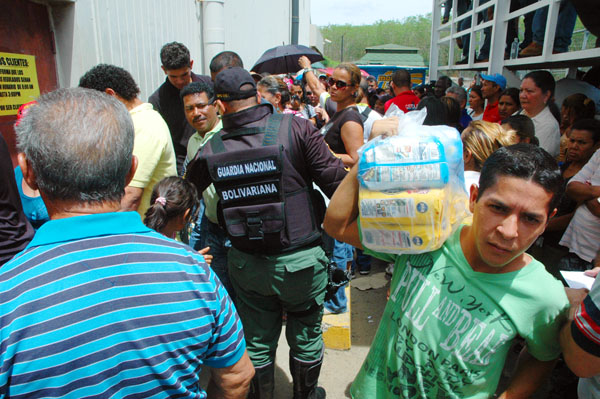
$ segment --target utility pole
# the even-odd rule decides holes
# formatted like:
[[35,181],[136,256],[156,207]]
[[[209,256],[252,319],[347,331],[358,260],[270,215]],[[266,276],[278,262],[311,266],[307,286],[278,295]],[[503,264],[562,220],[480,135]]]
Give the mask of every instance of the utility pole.
[[344,34],[342,34],[341,39],[341,57],[340,62],[343,62],[344,60]]

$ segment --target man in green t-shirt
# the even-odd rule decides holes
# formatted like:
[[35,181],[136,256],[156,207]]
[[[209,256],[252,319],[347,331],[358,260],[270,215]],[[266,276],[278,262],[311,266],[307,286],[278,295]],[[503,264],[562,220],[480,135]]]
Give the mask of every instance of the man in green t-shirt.
[[[391,294],[371,349],[351,388],[352,398],[488,398],[494,395],[511,342],[519,335],[525,340],[526,346],[510,385],[500,398],[528,397],[535,391],[560,354],[558,335],[569,305],[562,285],[545,271],[544,266],[524,252],[544,230],[549,218],[553,216],[562,191],[562,178],[556,163],[548,153],[537,147],[525,143],[500,149],[489,157],[482,168],[479,186],[471,186],[469,204],[473,217],[472,225],[463,225],[438,250],[418,255],[396,255],[377,253],[366,249],[366,253],[396,264],[391,284]],[[359,232],[357,171],[356,166],[340,185],[332,198],[324,223],[325,230],[333,237],[362,248]]]

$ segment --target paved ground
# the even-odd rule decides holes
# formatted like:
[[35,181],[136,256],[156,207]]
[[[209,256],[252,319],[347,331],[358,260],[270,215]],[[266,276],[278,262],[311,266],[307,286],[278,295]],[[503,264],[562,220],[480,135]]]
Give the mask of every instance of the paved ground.
[[[353,283],[351,281],[351,324],[352,346],[350,350],[345,351],[326,349],[323,366],[321,372],[319,383],[327,392],[327,398],[335,399],[348,398],[350,385],[360,368],[367,354],[383,312],[386,302],[386,296],[389,282],[380,288],[361,290],[352,287]],[[288,349],[283,332],[279,344],[277,355],[276,381],[275,398],[284,399],[292,397],[292,381],[288,364]],[[373,265],[371,274],[367,276],[357,275],[353,281],[355,285],[368,286],[371,280],[377,287],[385,274],[385,264],[376,260]]]
[[[349,398],[349,386],[358,372],[366,356],[380,320],[386,303],[386,296],[389,282],[379,289],[364,289],[363,286],[369,286],[372,281],[374,286],[380,286],[385,274],[385,264],[375,260],[370,275],[366,276],[357,275],[354,284],[360,285],[363,289],[351,288],[351,313],[352,349],[345,351],[326,349],[323,366],[318,384],[327,390],[327,399],[336,399]],[[285,331],[282,331],[277,352],[275,376],[276,384],[274,397],[278,399],[292,398],[292,380],[289,371],[289,348],[285,340]],[[201,386],[205,386],[208,379],[208,370],[203,370]]]

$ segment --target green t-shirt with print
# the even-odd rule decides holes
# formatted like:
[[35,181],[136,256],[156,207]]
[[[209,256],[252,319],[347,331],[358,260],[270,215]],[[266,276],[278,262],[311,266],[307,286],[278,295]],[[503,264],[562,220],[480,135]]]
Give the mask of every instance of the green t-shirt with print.
[[419,255],[393,255],[364,251],[382,259],[395,262],[395,271],[392,279],[390,297],[371,348],[351,388],[352,398],[489,398],[494,394],[512,341],[517,336],[524,338],[531,354],[538,359],[544,361],[555,359],[560,353],[558,338],[560,328],[565,321],[569,305],[562,284],[548,273],[542,264],[535,260],[519,271],[499,274],[487,274],[473,271],[464,256],[460,243],[460,227],[439,250]]

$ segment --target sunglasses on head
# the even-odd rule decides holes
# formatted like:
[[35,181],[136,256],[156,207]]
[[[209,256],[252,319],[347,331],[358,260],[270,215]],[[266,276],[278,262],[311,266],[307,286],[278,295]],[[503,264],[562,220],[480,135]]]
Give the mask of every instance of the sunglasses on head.
[[334,79],[335,78],[329,78],[328,80],[328,84],[332,87],[335,85],[338,89],[342,89],[346,88],[349,84],[343,81]]

